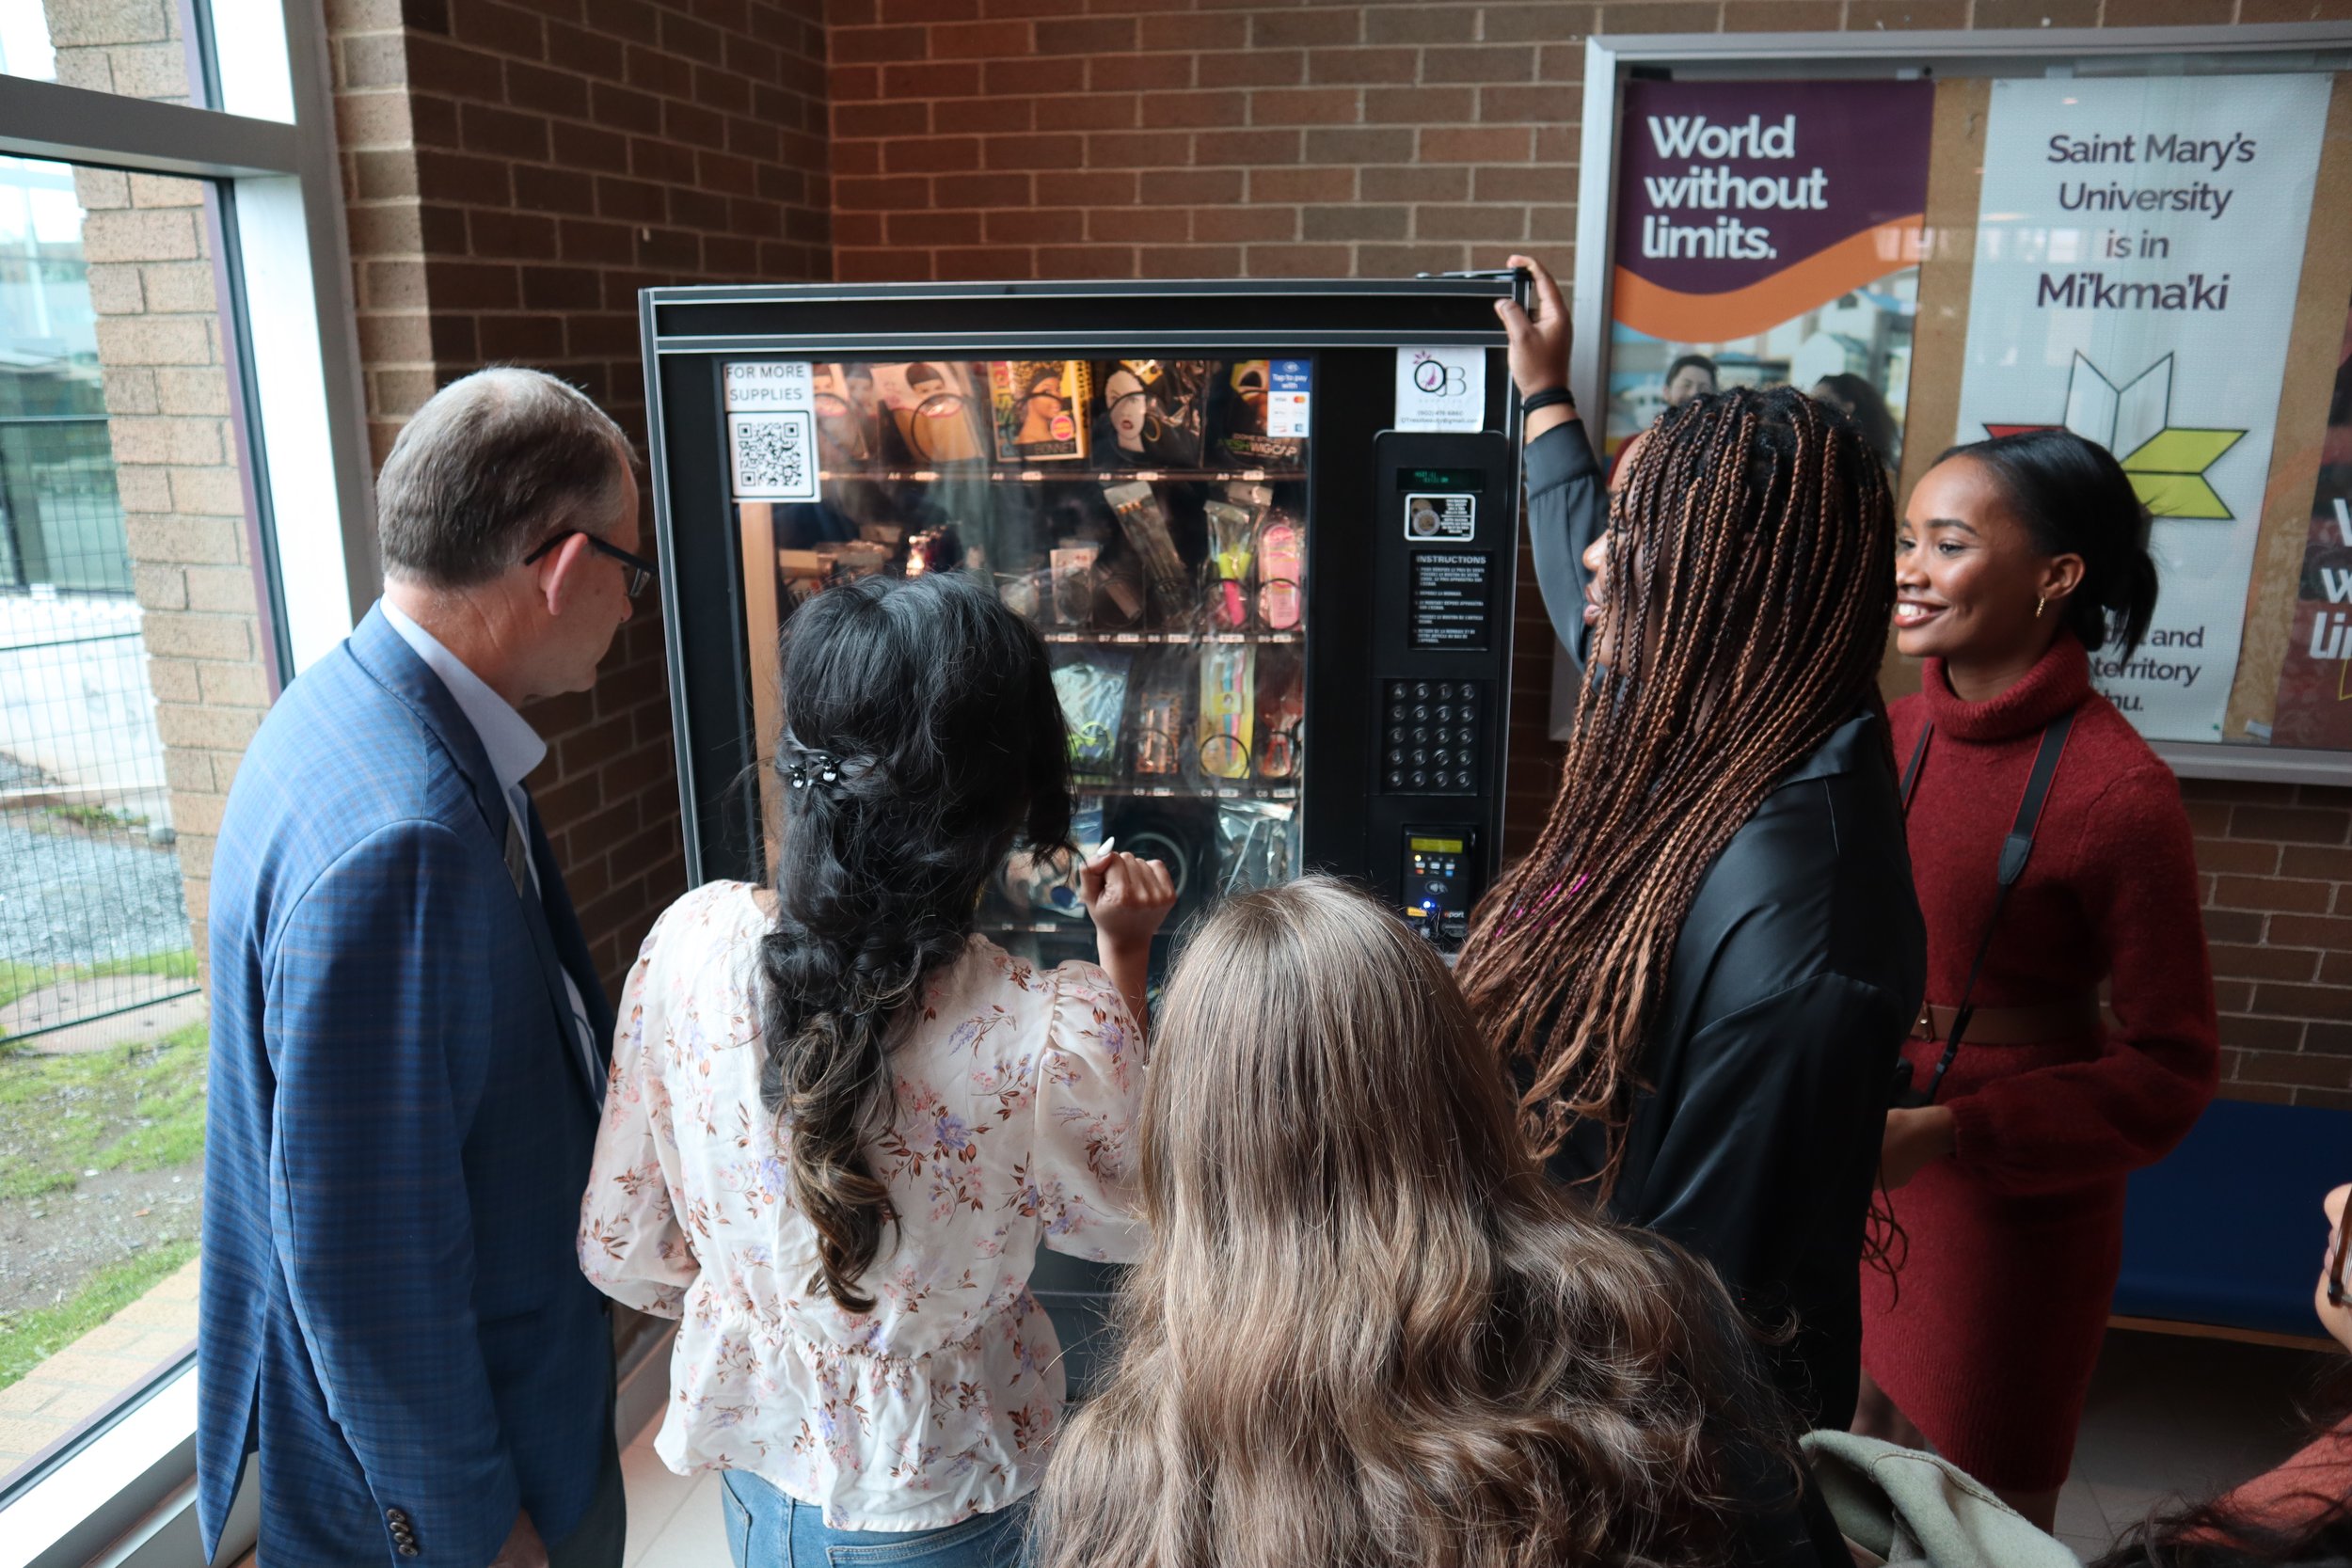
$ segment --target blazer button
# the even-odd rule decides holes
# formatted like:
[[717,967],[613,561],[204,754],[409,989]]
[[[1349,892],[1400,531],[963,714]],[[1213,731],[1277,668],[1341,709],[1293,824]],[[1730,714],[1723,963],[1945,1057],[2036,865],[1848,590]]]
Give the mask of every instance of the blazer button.
[[403,1558],[414,1558],[420,1555],[420,1549],[412,1540],[403,1540],[397,1544],[396,1550],[397,1555]]

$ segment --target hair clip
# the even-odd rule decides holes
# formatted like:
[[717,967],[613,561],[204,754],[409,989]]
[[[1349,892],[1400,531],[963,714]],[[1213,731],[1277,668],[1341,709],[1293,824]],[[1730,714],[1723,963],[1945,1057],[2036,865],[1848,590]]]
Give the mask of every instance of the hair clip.
[[812,782],[830,785],[838,782],[840,776],[837,761],[825,752],[809,752],[805,761],[796,761],[787,766],[787,771],[792,789],[806,788]]
[[787,729],[783,737],[781,770],[788,780],[790,788],[800,790],[815,785],[830,788],[841,783],[850,770],[834,753],[807,746]]

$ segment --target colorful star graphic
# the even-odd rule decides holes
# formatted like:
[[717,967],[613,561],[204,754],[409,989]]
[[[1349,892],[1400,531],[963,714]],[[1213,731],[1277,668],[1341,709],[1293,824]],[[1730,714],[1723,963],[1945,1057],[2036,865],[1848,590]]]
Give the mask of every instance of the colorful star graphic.
[[[2119,386],[2077,350],[2073,360],[2063,427],[2113,451],[2143,503],[2154,515],[2199,520],[2230,520],[2234,516],[2204,476],[2215,462],[2245,436],[2244,430],[2171,427],[2168,421],[2175,358],[2169,353],[2134,378]],[[2057,427],[2042,424],[1986,424],[1990,436]]]

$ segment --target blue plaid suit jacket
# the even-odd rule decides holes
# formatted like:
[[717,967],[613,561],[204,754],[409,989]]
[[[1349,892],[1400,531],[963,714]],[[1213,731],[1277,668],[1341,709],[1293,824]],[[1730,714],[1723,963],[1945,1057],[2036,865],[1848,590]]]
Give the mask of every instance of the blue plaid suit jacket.
[[[607,1050],[612,1019],[534,812],[529,836],[548,901],[517,888],[503,857],[508,813],[475,732],[440,682],[374,610],[345,643],[292,684],[256,734],[234,779],[214,860],[211,893],[212,1041],[199,1335],[199,1516],[208,1558],[215,1551],[246,1454],[260,1449],[261,1560],[283,1565],[486,1563],[523,1507],[546,1541],[562,1540],[590,1504],[611,1410],[609,1320],[575,1261],[575,1232],[597,1123],[557,964],[569,963]],[[418,1555],[400,1556],[396,1511]]]

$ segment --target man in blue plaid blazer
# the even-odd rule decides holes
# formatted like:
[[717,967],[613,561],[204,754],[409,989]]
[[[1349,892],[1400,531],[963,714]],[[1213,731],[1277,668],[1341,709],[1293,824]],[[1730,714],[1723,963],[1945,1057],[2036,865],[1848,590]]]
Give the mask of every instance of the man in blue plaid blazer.
[[214,861],[210,917],[213,1015],[199,1351],[199,1513],[208,1558],[215,1553],[247,1456],[258,1451],[261,1561],[281,1568],[391,1563],[618,1568],[625,1523],[613,1434],[611,1333],[601,1298],[578,1272],[573,1242],[602,1100],[612,1015],[523,779],[547,751],[516,708],[532,698],[584,690],[650,569],[639,557],[638,495],[627,437],[577,390],[534,372],[493,369],[444,388],[405,428],[378,480],[387,593],[347,641],[292,683],[254,737],[233,783]]

